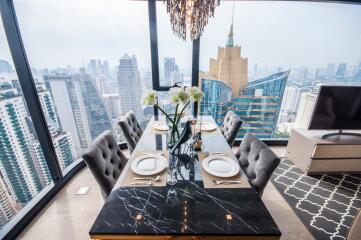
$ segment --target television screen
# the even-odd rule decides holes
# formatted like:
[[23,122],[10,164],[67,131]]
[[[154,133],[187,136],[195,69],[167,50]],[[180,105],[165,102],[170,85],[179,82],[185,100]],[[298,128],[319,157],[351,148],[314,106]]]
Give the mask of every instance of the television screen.
[[310,122],[309,129],[328,130],[356,130],[361,129],[361,86],[321,86],[315,106],[313,114]]

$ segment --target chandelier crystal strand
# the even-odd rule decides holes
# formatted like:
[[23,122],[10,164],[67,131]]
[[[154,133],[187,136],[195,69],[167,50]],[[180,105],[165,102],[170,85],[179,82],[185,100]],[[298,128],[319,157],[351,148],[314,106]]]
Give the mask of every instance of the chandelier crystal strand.
[[204,29],[207,24],[210,17],[214,17],[214,12],[216,7],[220,4],[220,0],[165,0],[166,4],[167,13],[169,13],[170,17],[171,26],[174,34],[180,38],[185,41],[187,38],[187,32],[189,32],[190,39],[194,40],[200,37]]

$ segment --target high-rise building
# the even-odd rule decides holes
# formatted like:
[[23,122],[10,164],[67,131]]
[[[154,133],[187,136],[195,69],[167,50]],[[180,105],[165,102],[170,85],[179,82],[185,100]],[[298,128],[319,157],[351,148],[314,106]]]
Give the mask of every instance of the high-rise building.
[[87,73],[88,73],[93,77],[95,77],[101,75],[107,77],[109,76],[109,65],[107,61],[103,61],[99,59],[91,59],[87,65]]
[[46,116],[48,116],[53,122],[56,128],[58,128],[60,127],[56,112],[55,107],[52,101],[51,97],[50,92],[46,89],[45,84],[37,82],[39,83],[35,84],[37,85],[37,90],[39,99],[43,110]]
[[177,66],[175,62],[175,58],[166,58],[168,57],[164,58],[164,80],[162,84],[162,85],[167,86],[171,86],[172,84],[172,73],[177,71],[179,72],[178,66]]
[[361,62],[358,66],[358,67],[354,76],[353,76],[352,80],[354,83],[361,84]]
[[63,131],[71,133],[75,146],[77,153],[80,154],[83,149],[87,148],[91,141],[91,136],[88,122],[84,104],[85,104],[79,81],[73,80],[71,75],[48,75],[44,77],[45,83],[50,92],[55,105],[56,109]]
[[327,66],[326,72],[325,75],[329,77],[331,77],[335,75],[336,71],[336,69],[335,64],[331,63],[330,62]]
[[1,174],[0,175],[0,228],[13,218],[16,215],[17,211],[14,200],[8,191],[6,184],[3,181]]
[[93,79],[87,74],[84,73],[72,75],[72,80],[79,83],[80,88],[82,96],[82,99],[84,102],[85,111],[89,128],[90,130],[90,135],[92,140],[99,136],[103,131],[112,129],[110,118],[103,101],[102,96]]
[[103,97],[104,103],[106,107],[110,117],[112,120],[116,120],[119,117],[120,113],[120,98],[119,94],[103,94]]
[[81,154],[83,149],[87,148],[93,139],[101,133],[106,130],[112,129],[110,118],[103,102],[102,97],[94,81],[89,74],[81,73],[82,74],[62,75],[54,75],[44,76],[44,80],[46,85],[49,90],[54,101],[60,124],[61,130],[71,134],[77,154]]
[[76,155],[74,147],[70,133],[60,132],[62,131],[57,131],[52,134],[52,138],[54,146],[61,169],[63,170],[76,160]]
[[243,137],[247,132],[251,132],[262,138],[268,138],[272,137],[275,131],[280,110],[284,91],[289,74],[289,71],[277,73],[254,81],[248,82],[248,59],[241,57],[241,46],[234,46],[233,33],[233,21],[232,23],[225,47],[218,47],[218,59],[210,59],[209,72],[205,73],[200,73],[200,85],[205,95],[201,103],[201,114],[212,115],[218,124],[222,124],[224,117],[228,110],[233,110],[242,119],[243,123],[242,127],[239,131],[237,137]]
[[120,113],[124,114],[132,110],[136,116],[141,123],[143,120],[143,112],[141,106],[141,100],[142,88],[140,78],[140,74],[138,69],[137,60],[135,56],[130,56],[126,54],[119,60],[118,73],[118,91],[120,98]]
[[227,85],[220,80],[210,79],[201,79],[201,89],[205,94],[201,102],[201,114],[206,115],[210,115],[217,121],[215,122],[220,122],[223,117],[224,119],[224,113],[227,109],[227,108],[231,106],[232,102],[232,89]]
[[284,113],[296,113],[300,98],[301,93],[301,89],[298,87],[292,86],[288,86],[290,87],[286,87],[285,90],[281,107],[281,112]]
[[289,75],[289,71],[281,72],[250,82],[245,90],[238,97],[234,98],[234,110],[238,116],[240,116],[244,125],[240,130],[237,137],[243,137],[247,132],[251,132],[261,138],[269,138],[273,137],[276,129],[286,83]]
[[201,113],[207,115],[212,115],[218,124],[222,124],[224,118],[228,110],[232,110],[240,117],[243,122],[242,127],[239,131],[237,137],[243,137],[247,132],[251,132],[261,138],[269,138],[273,137],[276,128],[284,91],[289,73],[289,71],[287,71],[267,76],[267,77],[250,82],[246,88],[238,96],[234,97],[231,96],[233,90],[229,86],[218,80],[206,79],[202,79],[202,91],[204,91],[205,95],[201,103]]
[[209,72],[205,74],[202,78],[207,79],[217,79],[221,81],[232,88],[232,96],[238,96],[240,92],[244,90],[247,86],[248,82],[248,58],[241,58],[241,46],[235,46],[233,39],[233,24],[232,22],[225,47],[219,47],[217,59],[210,59],[209,68]]
[[5,60],[0,59],[0,73],[8,73],[13,72],[13,69],[9,62]]
[[353,79],[351,78],[357,73],[358,67],[357,65],[350,65],[347,69],[345,75],[346,79],[347,78]]
[[303,80],[307,80],[308,78],[309,70],[305,67],[300,67],[302,68],[298,69],[298,79]]
[[345,77],[346,72],[347,68],[347,64],[345,63],[340,63],[338,66],[336,73],[336,78],[341,78]]
[[19,203],[25,204],[31,200],[42,188],[42,186],[36,167],[31,155],[30,146],[31,137],[26,118],[29,116],[22,96],[18,94],[17,90],[12,86],[11,82],[2,80],[0,83],[0,170],[11,193]]
[[184,76],[183,73],[178,70],[174,71],[171,74],[171,86],[172,86],[177,83],[183,84],[184,80]]
[[301,94],[301,96],[300,101],[294,126],[294,128],[308,128],[311,117],[313,111],[317,96],[316,94],[308,92],[305,92]]
[[321,78],[322,76],[322,70],[319,68],[318,67],[315,71],[314,79],[317,80]]
[[258,72],[258,65],[257,62],[254,66],[253,71],[253,75],[256,79]]
[[[30,131],[30,146],[29,146],[32,158],[34,161],[35,166],[39,175],[39,177],[43,187],[48,186],[52,181],[51,175],[49,170],[39,141],[38,140],[36,132],[32,121],[30,117],[27,117],[27,124]],[[49,117],[47,117],[48,127],[49,127],[49,122],[53,122],[52,121]],[[49,130],[53,129],[49,128]]]
[[[54,146],[58,161],[61,168],[63,170],[76,160],[76,155],[73,142],[70,133],[63,132],[59,129],[57,124],[53,120],[46,116],[47,120],[47,125],[52,138],[52,142]],[[28,118],[28,123],[32,138],[31,145],[31,153],[38,171],[43,187],[48,186],[52,181],[52,179],[46,163],[45,158],[33,126],[32,122],[30,118]]]
[[87,71],[95,81],[96,84],[101,94],[105,93],[109,91],[107,84],[107,82],[110,76],[109,65],[107,61],[102,61],[98,59],[91,59],[89,63],[87,65]]

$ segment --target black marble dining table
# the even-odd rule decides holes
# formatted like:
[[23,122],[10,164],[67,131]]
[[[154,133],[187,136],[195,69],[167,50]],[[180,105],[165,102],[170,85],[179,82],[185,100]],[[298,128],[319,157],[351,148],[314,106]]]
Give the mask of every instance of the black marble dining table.
[[[247,183],[247,187],[239,188],[204,188],[199,163],[196,156],[185,161],[177,161],[178,174],[176,174],[178,181],[174,186],[167,185],[163,187],[157,186],[123,187],[117,183],[106,201],[89,232],[91,239],[170,239],[174,238],[193,239],[279,239],[281,235],[280,231],[256,190]],[[166,149],[167,141],[167,135],[154,131],[152,126],[155,120],[153,116],[146,128],[132,155],[142,152]],[[232,150],[217,127],[214,133],[202,134],[203,147],[201,151],[206,152],[226,152],[233,155]],[[214,122],[213,118],[209,116],[203,116],[202,121]],[[131,171],[128,165],[123,171]],[[123,172],[118,181],[124,176]],[[170,158],[175,157],[170,154]]]

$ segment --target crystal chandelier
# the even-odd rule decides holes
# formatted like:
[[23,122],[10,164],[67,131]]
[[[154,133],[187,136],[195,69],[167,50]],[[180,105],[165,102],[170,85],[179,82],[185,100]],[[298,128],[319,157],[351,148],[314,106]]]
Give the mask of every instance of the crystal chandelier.
[[214,17],[214,13],[215,7],[220,4],[220,0],[166,0],[166,5],[167,11],[170,15],[170,20],[173,32],[177,36],[185,41],[187,37],[187,32],[189,33],[191,41],[199,38],[204,30],[204,28],[207,24],[210,17]]

